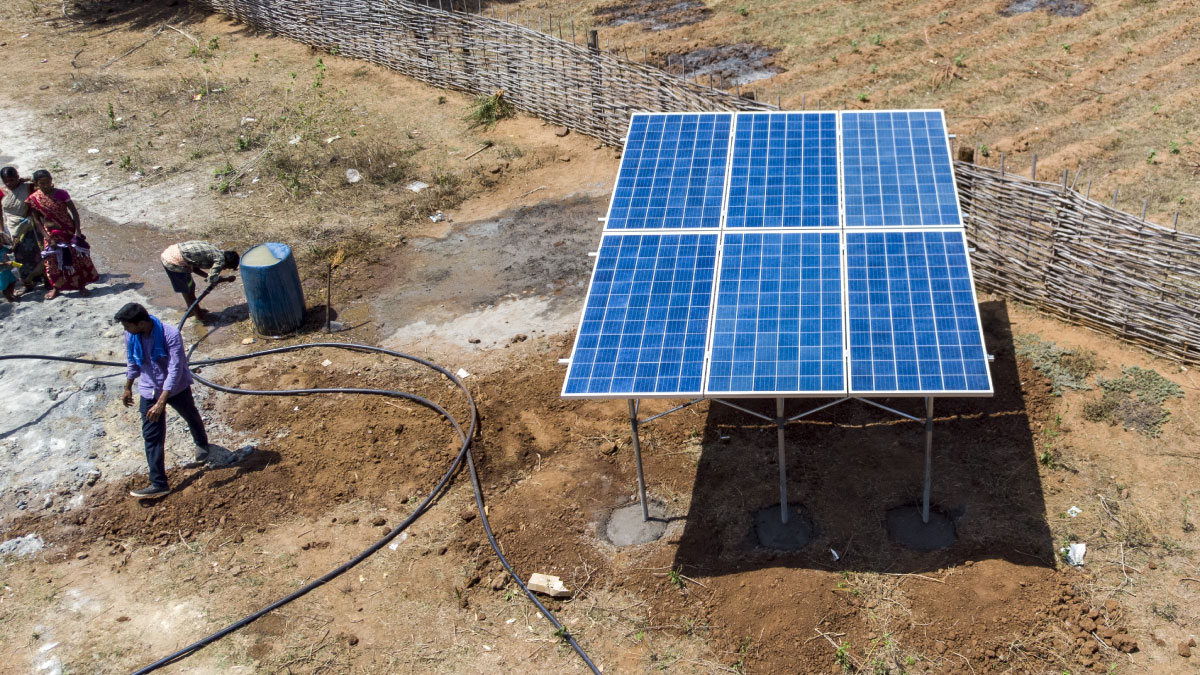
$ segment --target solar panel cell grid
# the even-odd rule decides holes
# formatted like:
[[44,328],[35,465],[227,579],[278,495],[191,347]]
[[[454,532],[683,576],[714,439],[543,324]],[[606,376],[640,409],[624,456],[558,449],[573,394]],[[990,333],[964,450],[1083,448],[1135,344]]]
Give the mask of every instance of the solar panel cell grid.
[[851,393],[892,392],[987,392],[991,387],[967,257],[964,232],[958,231],[916,231],[912,232],[847,232],[846,261]]
[[738,115],[734,132],[726,222],[728,228],[753,227],[839,227],[837,160],[837,113],[743,113]]
[[842,150],[845,220],[846,227],[871,226],[928,226],[961,225],[944,122],[940,111],[910,111],[906,112],[864,112],[842,113]]
[[717,234],[690,234],[668,235],[645,234],[641,235],[607,235],[603,238],[574,353],[563,394],[594,395],[629,393],[700,395],[717,244]]
[[845,390],[842,328],[839,232],[725,233],[715,315],[707,389],[710,394],[745,392],[768,393],[788,392],[797,393],[841,392]]
[[718,228],[720,223],[732,114],[653,115],[638,114],[633,116],[606,226],[610,230],[639,229]]

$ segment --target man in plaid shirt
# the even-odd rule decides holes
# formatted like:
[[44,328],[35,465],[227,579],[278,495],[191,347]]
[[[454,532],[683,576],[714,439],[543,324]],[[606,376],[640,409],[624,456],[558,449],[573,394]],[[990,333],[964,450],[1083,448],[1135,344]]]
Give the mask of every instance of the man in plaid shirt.
[[[162,252],[161,261],[170,280],[173,290],[181,294],[189,308],[196,302],[195,285],[191,275],[205,276],[208,284],[234,280],[233,276],[221,277],[220,273],[225,270],[235,270],[239,268],[240,257],[238,253],[232,250],[224,251],[209,242],[194,240],[171,245]],[[194,309],[196,317],[203,321],[210,317],[210,313],[198,306]]]

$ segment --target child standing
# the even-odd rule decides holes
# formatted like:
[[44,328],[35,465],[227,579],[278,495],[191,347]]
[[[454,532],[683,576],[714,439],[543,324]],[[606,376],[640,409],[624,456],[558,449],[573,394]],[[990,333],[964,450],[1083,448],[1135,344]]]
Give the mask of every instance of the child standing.
[[13,241],[7,233],[0,232],[0,290],[9,302],[17,302],[17,297],[14,290],[17,278],[13,270],[14,264],[12,256]]

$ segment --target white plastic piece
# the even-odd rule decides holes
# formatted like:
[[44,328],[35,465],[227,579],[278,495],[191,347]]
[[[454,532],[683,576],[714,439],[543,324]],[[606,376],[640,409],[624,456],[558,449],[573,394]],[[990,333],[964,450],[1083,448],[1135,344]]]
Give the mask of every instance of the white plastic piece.
[[100,150],[96,148],[89,148],[87,151],[88,154],[97,154],[101,151]]
[[456,373],[459,378],[464,379],[468,378],[471,374],[463,368],[460,368]]
[[406,185],[406,187],[410,192],[418,193],[425,189],[429,187],[429,184],[421,181],[413,181]]
[[831,548],[829,549],[832,555],[834,562],[836,562],[840,559],[840,555],[833,549]]
[[1086,552],[1086,544],[1081,542],[1076,542],[1069,545],[1067,553],[1067,559],[1068,563],[1074,566],[1082,566]]
[[570,365],[572,359],[568,358],[561,358],[557,360],[560,365]]
[[346,180],[350,183],[357,183],[361,181],[362,177],[361,173],[357,170],[353,168],[348,168],[346,171]]
[[1066,512],[1069,517],[1074,518],[1078,516],[1083,510],[1076,506],[1071,506]]
[[323,361],[321,365],[324,367],[328,367],[332,365],[332,361],[328,359],[327,359]]

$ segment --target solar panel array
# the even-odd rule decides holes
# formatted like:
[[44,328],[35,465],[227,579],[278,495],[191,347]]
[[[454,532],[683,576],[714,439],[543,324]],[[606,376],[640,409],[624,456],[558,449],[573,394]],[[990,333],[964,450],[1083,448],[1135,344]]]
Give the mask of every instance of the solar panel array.
[[829,112],[634,114],[563,394],[569,397],[931,395],[988,395],[992,391],[942,111]]

